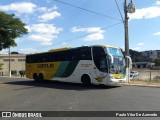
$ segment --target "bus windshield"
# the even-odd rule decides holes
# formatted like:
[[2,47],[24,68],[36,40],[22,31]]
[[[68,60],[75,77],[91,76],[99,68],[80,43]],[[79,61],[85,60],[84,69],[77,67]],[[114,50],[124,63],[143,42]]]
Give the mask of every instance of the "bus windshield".
[[116,48],[107,48],[107,53],[111,54],[113,56],[121,56],[122,58],[123,55],[121,50]]
[[109,58],[110,69],[110,73],[115,74],[120,74],[125,72],[125,60],[121,49],[108,47],[107,49],[106,47],[106,54],[109,54],[113,56],[113,62],[112,64],[110,59],[112,58]]

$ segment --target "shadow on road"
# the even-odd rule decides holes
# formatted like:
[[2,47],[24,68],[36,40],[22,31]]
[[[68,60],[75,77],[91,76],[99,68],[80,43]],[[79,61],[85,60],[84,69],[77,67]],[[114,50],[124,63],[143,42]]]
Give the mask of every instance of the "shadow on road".
[[121,86],[112,86],[96,85],[86,85],[75,83],[69,83],[63,82],[53,81],[37,82],[29,80],[25,80],[21,81],[17,80],[19,81],[9,82],[7,82],[3,84],[18,85],[25,86],[29,86],[29,88],[38,87],[50,88],[57,89],[72,90],[85,90],[100,89],[98,90],[103,89],[111,89],[116,88]]

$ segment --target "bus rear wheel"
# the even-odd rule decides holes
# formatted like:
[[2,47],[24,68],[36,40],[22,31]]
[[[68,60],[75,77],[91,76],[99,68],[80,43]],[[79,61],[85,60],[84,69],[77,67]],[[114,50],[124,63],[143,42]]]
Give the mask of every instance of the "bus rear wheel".
[[34,81],[38,82],[39,80],[39,79],[36,73],[34,73],[33,76]]
[[83,76],[82,74],[81,81],[84,85],[90,85],[91,84],[91,80],[89,76],[90,75],[85,74]]

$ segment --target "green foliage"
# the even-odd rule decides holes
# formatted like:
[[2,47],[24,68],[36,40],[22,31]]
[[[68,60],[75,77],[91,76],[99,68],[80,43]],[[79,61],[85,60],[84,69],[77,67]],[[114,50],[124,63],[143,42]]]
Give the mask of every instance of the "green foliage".
[[129,48],[129,53],[131,57],[133,62],[138,62],[139,60],[139,56],[142,54],[140,52],[130,49]]
[[17,44],[15,43],[15,39],[22,36],[23,34],[27,34],[28,32],[26,28],[24,27],[25,25],[19,18],[15,18],[14,15],[15,14],[7,14],[4,12],[0,11],[0,50],[7,48],[9,48],[11,46],[16,46]]
[[155,60],[154,63],[155,61],[155,66],[160,66],[160,59],[155,59]]

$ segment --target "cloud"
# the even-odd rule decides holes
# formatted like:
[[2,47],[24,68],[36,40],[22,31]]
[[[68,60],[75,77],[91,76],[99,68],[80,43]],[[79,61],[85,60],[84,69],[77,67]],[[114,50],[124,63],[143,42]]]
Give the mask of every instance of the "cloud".
[[66,45],[68,43],[64,42],[63,41],[62,45]]
[[4,11],[15,11],[17,15],[18,14],[29,14],[33,13],[35,9],[37,6],[35,4],[28,2],[23,2],[17,3],[19,2],[15,3],[12,3],[8,5],[0,6],[0,9]]
[[31,32],[31,27],[29,26],[23,26],[29,31],[27,32]]
[[54,6],[50,8],[44,7],[39,7],[38,10],[42,12],[50,12],[58,9],[58,8],[55,4]]
[[84,40],[87,41],[100,40],[104,39],[104,35],[100,33],[96,33],[89,35],[87,37],[86,36]]
[[39,21],[44,22],[48,22],[46,21],[52,20],[56,18],[61,16],[61,14],[59,12],[55,11],[51,12],[49,12],[44,14],[40,16],[38,16],[39,20]]
[[40,7],[37,9],[41,12],[43,12],[47,11],[47,7]]
[[55,37],[56,38],[58,37],[51,34],[31,34],[28,38],[33,41],[41,42],[41,45],[43,45],[47,46],[52,45],[52,41]]
[[150,8],[137,9],[135,13],[131,14],[129,14],[129,18],[132,19],[146,19],[160,17],[160,7],[148,7]]
[[49,3],[52,2],[50,0],[46,0],[48,4]]
[[32,53],[36,53],[38,50],[34,48],[25,48],[23,49],[19,49],[18,52],[21,53],[27,54]]
[[58,28],[52,24],[47,24],[41,23],[39,24],[34,24],[30,26],[26,26],[29,31],[35,32],[43,34],[59,34],[60,31],[61,33],[62,29],[63,28]]
[[152,35],[156,36],[160,36],[160,32],[157,32]]
[[8,54],[9,52],[9,50],[7,49],[2,49],[0,52],[0,54]]
[[28,32],[32,32],[32,34],[28,36],[28,39],[34,41],[40,42],[41,44],[42,45],[46,45],[44,46],[48,45],[46,46],[52,45],[53,40],[58,37],[56,36],[64,29],[60,28],[59,28],[55,26],[52,24],[46,24],[43,23],[39,24],[34,24],[30,26],[26,26],[26,28],[30,31]]
[[87,35],[84,39],[84,41],[91,41],[100,40],[104,39],[104,34],[103,36],[104,30],[100,30],[102,29],[99,27],[95,27],[85,28],[81,28],[76,26],[71,28],[71,32],[75,33],[76,32],[86,32],[90,35]]
[[22,42],[22,39],[21,38],[17,38],[16,37],[15,42],[18,43]]
[[38,16],[38,21],[42,22],[46,22],[50,20],[52,20],[58,17],[61,17],[61,13],[60,13],[57,11],[55,11],[59,8],[55,5],[49,8],[45,7],[39,7],[37,10],[41,12],[45,12],[43,14]]
[[139,42],[135,48],[131,48],[134,50],[140,50],[141,48],[141,47],[145,44],[141,42],[140,44]]
[[160,9],[159,4],[160,6],[160,0],[157,0],[156,5],[156,6],[149,7],[140,9],[136,9],[136,12],[132,14],[128,14],[130,19],[132,20],[133,19],[149,19],[153,18],[160,17]]
[[160,0],[157,0],[156,5],[160,5]]
[[135,50],[140,50],[142,48],[138,47],[136,47],[131,49]]
[[140,46],[144,45],[144,43],[139,43],[136,45]]

